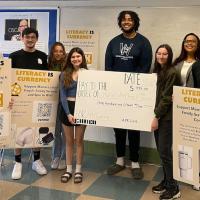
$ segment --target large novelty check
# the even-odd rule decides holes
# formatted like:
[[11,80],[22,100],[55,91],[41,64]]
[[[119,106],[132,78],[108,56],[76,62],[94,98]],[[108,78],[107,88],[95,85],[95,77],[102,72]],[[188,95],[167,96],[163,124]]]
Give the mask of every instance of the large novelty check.
[[78,85],[76,97],[75,116],[77,120],[77,123],[91,125],[109,127],[129,129],[147,131],[151,131],[151,123],[154,116],[154,109],[156,93],[156,74],[127,73],[123,72],[94,71],[90,70],[84,70],[79,73]]

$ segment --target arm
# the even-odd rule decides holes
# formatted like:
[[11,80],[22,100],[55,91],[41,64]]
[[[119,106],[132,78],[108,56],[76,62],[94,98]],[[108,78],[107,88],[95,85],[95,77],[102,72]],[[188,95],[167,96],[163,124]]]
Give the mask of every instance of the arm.
[[112,71],[113,61],[112,54],[111,43],[109,43],[106,50],[105,59],[105,70],[108,71]]
[[177,72],[176,71],[172,71],[174,72],[168,74],[165,83],[165,85],[162,91],[160,100],[154,111],[155,113],[156,118],[158,119],[165,115],[169,110],[172,104],[172,100],[173,86],[175,85],[179,85],[179,81]]
[[9,54],[9,56],[10,60],[11,58],[11,67],[13,68],[15,66],[13,53]]
[[196,88],[200,88],[200,61],[195,62],[192,66],[192,74],[194,81],[194,87]]
[[45,53],[42,63],[43,63],[43,67],[48,70],[47,56]]
[[75,124],[75,117],[70,113],[68,104],[67,99],[67,91],[65,87],[64,86],[64,80],[63,73],[61,73],[60,80],[60,100],[63,108],[65,112],[66,116],[68,119],[68,120],[71,124]]
[[146,40],[142,48],[142,50],[139,63],[139,71],[137,72],[142,73],[148,73],[150,71],[152,60],[152,48],[150,42],[147,40]]
[[64,86],[64,80],[63,73],[61,73],[60,78],[60,88],[59,86],[60,90],[60,100],[63,108],[67,116],[71,114],[70,113],[67,100],[67,92],[65,87]]

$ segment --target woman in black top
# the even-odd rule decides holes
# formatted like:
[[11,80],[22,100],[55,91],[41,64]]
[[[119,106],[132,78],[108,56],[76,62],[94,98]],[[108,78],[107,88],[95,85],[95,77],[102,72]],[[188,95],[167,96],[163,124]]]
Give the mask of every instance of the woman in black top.
[[152,188],[153,193],[161,194],[159,199],[174,199],[180,197],[180,193],[179,188],[177,182],[173,178],[172,150],[171,152],[172,146],[172,99],[173,85],[180,85],[180,79],[176,70],[172,65],[173,52],[170,46],[166,44],[162,44],[164,45],[160,45],[156,51],[155,56],[154,71],[157,75],[157,87],[155,108],[154,110],[155,116],[152,122],[151,128],[154,133],[157,149],[159,153],[160,158],[162,162],[164,178],[160,183]]

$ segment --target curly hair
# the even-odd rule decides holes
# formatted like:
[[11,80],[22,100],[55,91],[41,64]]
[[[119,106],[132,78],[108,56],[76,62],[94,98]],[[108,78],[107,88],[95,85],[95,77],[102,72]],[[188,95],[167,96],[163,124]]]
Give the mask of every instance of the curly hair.
[[118,16],[118,25],[121,29],[122,28],[121,25],[122,20],[124,19],[126,14],[128,14],[132,17],[131,18],[134,22],[134,30],[137,31],[140,25],[140,20],[138,14],[135,12],[127,10],[123,11],[121,11]]

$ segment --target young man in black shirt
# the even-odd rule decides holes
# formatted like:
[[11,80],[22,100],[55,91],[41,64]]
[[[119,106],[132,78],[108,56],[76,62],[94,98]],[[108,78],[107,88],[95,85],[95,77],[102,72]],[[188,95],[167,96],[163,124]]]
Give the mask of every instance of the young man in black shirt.
[[[30,69],[39,70],[48,70],[47,63],[47,56],[44,52],[40,51],[35,48],[36,43],[38,40],[38,31],[32,28],[26,28],[22,33],[22,40],[24,44],[24,49],[19,50],[12,53],[11,53],[9,57],[11,58],[12,62],[12,68]],[[40,149],[36,147],[33,151],[34,157],[34,161],[32,164],[32,169],[38,173],[39,175],[43,175],[47,174],[47,171],[42,162],[40,159]],[[12,174],[12,179],[16,180],[21,178],[22,169],[21,156],[21,149],[17,148],[16,150],[15,148],[15,163]]]

